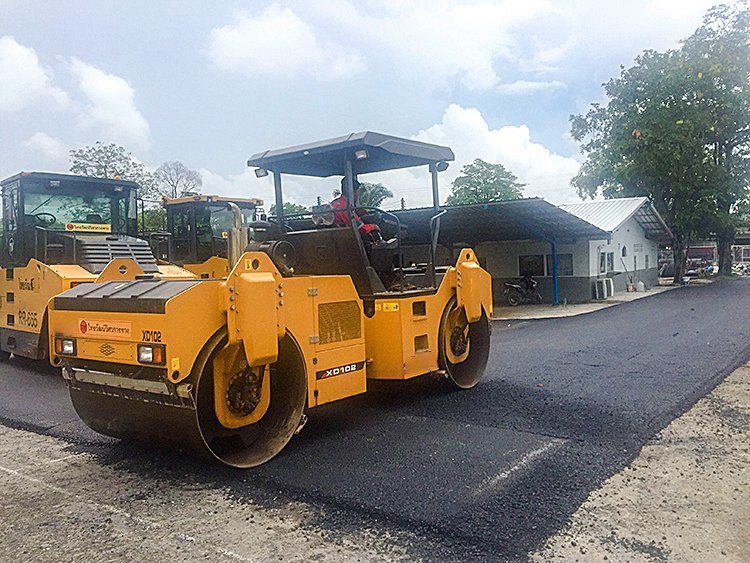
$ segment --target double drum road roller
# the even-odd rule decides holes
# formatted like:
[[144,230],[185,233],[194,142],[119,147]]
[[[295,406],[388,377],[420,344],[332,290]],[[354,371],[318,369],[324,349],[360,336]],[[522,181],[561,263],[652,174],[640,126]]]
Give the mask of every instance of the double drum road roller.
[[[307,409],[366,392],[367,379],[404,380],[435,372],[444,374],[459,388],[473,388],[483,375],[489,354],[492,305],[491,279],[470,248],[462,250],[453,264],[440,266],[435,263],[442,214],[438,204],[438,175],[454,157],[449,148],[366,131],[311,144],[257,154],[248,161],[259,177],[273,174],[277,216],[243,225],[240,217],[228,234],[230,272],[226,278],[167,280],[139,276],[136,280],[78,286],[54,298],[50,310],[50,346],[52,363],[62,368],[76,412],[94,430],[114,437],[193,450],[235,467],[252,468],[273,458],[305,424]],[[403,226],[396,214],[355,205],[358,175],[423,165],[429,167],[435,209],[418,247],[402,245]],[[343,176],[344,207],[317,206],[307,215],[283,216],[282,175],[287,174],[322,177]],[[382,237],[365,238],[374,228],[363,228],[363,221],[379,224]],[[410,261],[419,252],[426,254],[424,263]]]

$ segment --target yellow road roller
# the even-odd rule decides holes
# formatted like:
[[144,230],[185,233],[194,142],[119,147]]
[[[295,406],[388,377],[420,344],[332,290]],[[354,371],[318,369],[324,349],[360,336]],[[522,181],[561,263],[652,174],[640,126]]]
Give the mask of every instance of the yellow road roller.
[[263,200],[255,198],[232,198],[215,195],[200,194],[192,196],[163,200],[163,206],[166,211],[166,231],[145,233],[157,259],[161,263],[175,264],[203,278],[226,277],[229,271],[227,258],[228,244],[228,235],[236,220],[234,209],[229,204],[234,204],[238,210],[241,223],[240,227],[248,225],[263,217]]
[[[76,287],[54,298],[50,313],[52,363],[61,367],[75,408],[82,420],[97,432],[120,438],[192,450],[238,468],[254,467],[275,457],[304,425],[308,409],[366,392],[368,379],[405,380],[432,373],[443,374],[460,388],[473,388],[484,374],[489,352],[492,303],[491,279],[471,249],[463,249],[454,264],[439,266],[434,262],[442,212],[438,204],[438,175],[454,157],[449,148],[367,131],[316,143],[259,153],[247,161],[259,177],[273,174],[276,210],[283,210],[282,176],[336,177],[335,188],[341,176],[345,199],[336,207],[318,206],[307,217],[278,215],[229,232],[229,260],[232,267],[227,279],[158,280],[149,278]],[[357,208],[355,194],[358,178],[370,173],[417,166],[429,167],[433,197],[432,243],[424,249],[425,262],[404,264],[400,229],[382,229],[382,240],[364,240],[364,216],[398,224],[398,217],[383,211]]]
[[59,174],[32,172],[17,174],[2,181],[3,229],[0,245],[0,357],[7,358],[10,354],[35,359],[46,358],[48,353],[47,306],[52,297],[74,286],[107,280],[131,279],[137,275],[154,274],[171,277],[194,277],[189,272],[169,265],[158,265],[147,243],[137,237],[137,214],[136,198],[138,185],[132,182]]

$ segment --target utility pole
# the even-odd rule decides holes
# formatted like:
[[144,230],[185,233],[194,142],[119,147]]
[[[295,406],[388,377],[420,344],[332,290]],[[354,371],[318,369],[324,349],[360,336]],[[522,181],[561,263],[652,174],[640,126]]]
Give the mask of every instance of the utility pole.
[[322,203],[321,200],[321,196],[318,195],[317,198],[317,204],[319,207]]
[[405,198],[403,196],[401,199],[401,210],[405,210],[406,208]]

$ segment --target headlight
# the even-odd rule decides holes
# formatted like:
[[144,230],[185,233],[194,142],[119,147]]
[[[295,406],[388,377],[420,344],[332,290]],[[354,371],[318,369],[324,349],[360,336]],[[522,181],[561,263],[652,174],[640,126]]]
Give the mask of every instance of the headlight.
[[138,347],[138,359],[139,363],[149,364],[164,365],[165,363],[165,349],[163,345],[139,344]]
[[77,351],[76,340],[73,338],[65,338],[55,337],[55,353],[61,355],[65,355],[72,356],[76,355]]

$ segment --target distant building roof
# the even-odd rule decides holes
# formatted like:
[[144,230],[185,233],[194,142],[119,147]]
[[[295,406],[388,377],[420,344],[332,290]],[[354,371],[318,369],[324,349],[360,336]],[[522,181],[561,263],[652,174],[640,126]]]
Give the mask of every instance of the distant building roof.
[[586,221],[607,232],[611,233],[632,217],[644,230],[648,239],[664,242],[670,241],[672,235],[670,230],[647,197],[633,197],[631,198],[618,198],[559,205],[560,208]]

